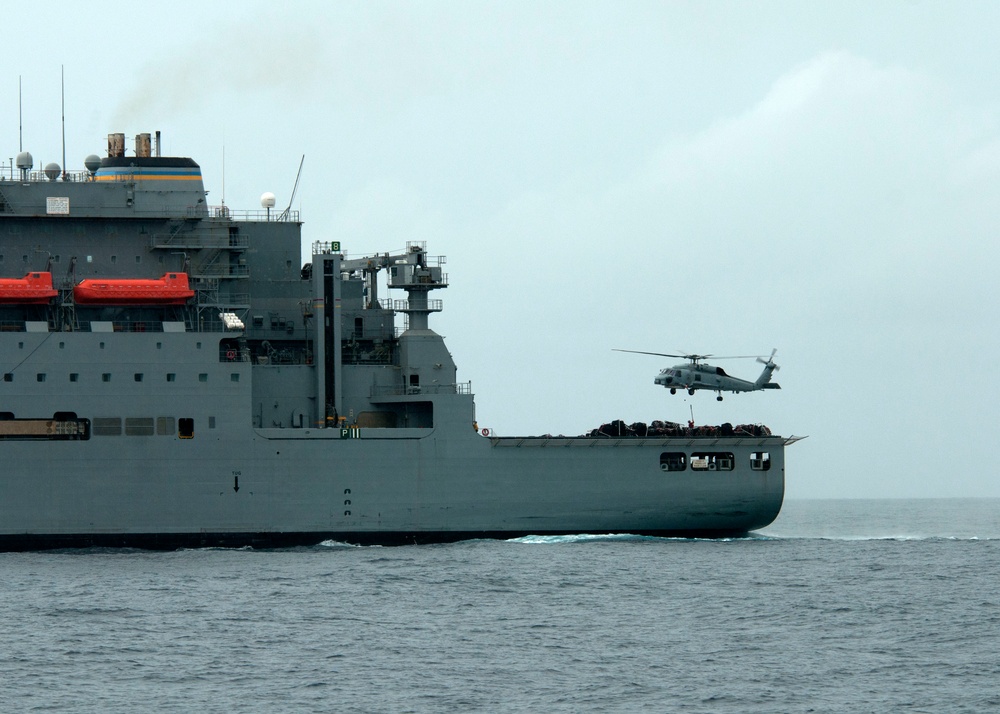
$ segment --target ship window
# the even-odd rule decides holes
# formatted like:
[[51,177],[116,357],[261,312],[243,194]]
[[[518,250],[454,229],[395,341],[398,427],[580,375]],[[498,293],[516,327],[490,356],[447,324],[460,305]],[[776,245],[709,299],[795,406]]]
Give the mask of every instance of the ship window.
[[156,429],[158,435],[173,435],[174,431],[174,417],[158,417],[156,421]]
[[162,349],[162,342],[157,342],[156,344],[156,348],[158,349]]
[[194,432],[194,423],[192,418],[180,418],[178,421],[178,432],[179,438],[185,439],[189,439],[193,438]]
[[5,373],[3,377],[3,381],[6,382],[12,382],[13,380],[13,374],[11,373]]
[[[22,257],[22,261],[25,263],[29,262],[28,261],[28,257],[27,255],[23,255]],[[14,232],[20,232],[18,231],[11,231]]]
[[753,452],[750,454],[751,466],[751,470],[764,471],[769,471],[771,464],[769,454],[768,452]]
[[239,373],[231,373],[231,381],[234,382],[239,382],[239,377],[240,377]]
[[78,382],[79,380],[79,374],[77,373],[70,373],[69,377],[69,381],[74,382]]
[[208,419],[208,427],[213,430],[216,426],[216,417],[214,416],[209,416]]
[[100,342],[99,344],[99,348],[101,349],[105,349],[105,344],[104,342]]
[[151,436],[154,432],[154,419],[145,417],[139,418],[134,417],[125,419],[125,434],[128,436]]
[[206,382],[208,381],[208,377],[207,373],[200,373],[198,376],[199,381],[202,382]]
[[734,461],[733,454],[729,452],[708,452],[704,453],[696,453],[691,455],[691,467],[693,470],[730,471],[734,469]]
[[196,342],[196,347],[197,349],[201,349],[202,347],[202,343],[200,342]]
[[46,373],[37,373],[36,378],[38,382],[45,382],[46,380]]
[[135,257],[135,261],[137,264],[141,263],[141,257],[140,255],[136,255]]
[[686,454],[679,452],[665,452],[660,454],[660,468],[664,471],[683,471],[686,469],[687,459]]
[[96,417],[93,421],[93,434],[97,436],[117,436],[121,435],[122,431],[121,419],[116,417],[114,418],[108,418]]
[[174,382],[176,379],[176,374],[174,373],[167,373],[166,377],[166,381],[170,382]]
[[137,382],[142,382],[144,377],[143,373],[135,373],[134,376],[134,380]]
[[60,349],[64,349],[65,347],[65,343],[63,342],[59,342],[59,347]]
[[110,258],[110,262],[113,264],[116,264],[117,260],[117,256],[116,255],[112,255]]
[[103,373],[102,376],[102,381],[105,382],[110,382],[111,380],[111,374],[109,373]]

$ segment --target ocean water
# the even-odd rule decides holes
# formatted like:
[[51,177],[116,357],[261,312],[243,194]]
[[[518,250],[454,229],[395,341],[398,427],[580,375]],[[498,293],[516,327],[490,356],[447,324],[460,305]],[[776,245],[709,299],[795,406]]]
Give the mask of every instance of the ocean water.
[[158,553],[122,549],[0,554],[0,712],[801,712],[982,712],[1000,706],[1000,500],[922,500],[918,501],[790,501],[774,525],[748,539],[713,541],[622,536],[541,538],[388,548],[335,545],[279,551],[205,549]]

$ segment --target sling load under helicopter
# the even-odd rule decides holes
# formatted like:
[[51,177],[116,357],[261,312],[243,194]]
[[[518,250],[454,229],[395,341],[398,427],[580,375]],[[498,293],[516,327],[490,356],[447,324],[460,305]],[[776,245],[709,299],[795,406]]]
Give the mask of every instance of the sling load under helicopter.
[[[671,394],[676,394],[678,389],[687,390],[689,395],[693,395],[696,390],[710,390],[718,393],[717,400],[722,401],[722,392],[726,391],[736,393],[772,389],[780,389],[780,385],[770,381],[772,373],[780,368],[773,360],[776,351],[775,347],[767,359],[757,356],[756,360],[766,366],[755,382],[728,375],[723,369],[703,362],[714,355],[659,353],[617,349],[615,351],[688,359],[688,363],[675,365],[661,370],[654,380],[655,384],[669,388]],[[713,357],[717,359],[740,359],[756,357],[750,356]]]

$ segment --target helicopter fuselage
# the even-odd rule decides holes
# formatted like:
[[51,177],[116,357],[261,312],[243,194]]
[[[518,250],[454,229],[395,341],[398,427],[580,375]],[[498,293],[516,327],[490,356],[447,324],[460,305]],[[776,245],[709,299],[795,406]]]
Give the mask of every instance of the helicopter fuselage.
[[654,380],[655,384],[669,388],[673,394],[679,389],[686,390],[691,394],[696,390],[706,390],[718,392],[746,392],[764,389],[780,389],[780,385],[769,381],[774,367],[767,365],[758,380],[751,381],[731,376],[720,367],[706,364],[684,364],[662,369]]

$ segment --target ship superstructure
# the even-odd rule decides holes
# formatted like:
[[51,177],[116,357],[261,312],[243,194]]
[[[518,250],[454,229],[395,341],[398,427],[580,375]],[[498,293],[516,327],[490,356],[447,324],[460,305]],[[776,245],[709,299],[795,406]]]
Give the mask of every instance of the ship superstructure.
[[[107,158],[87,157],[85,172],[35,171],[20,156],[17,170],[0,178],[0,498],[0,549],[99,545],[155,547],[313,543],[328,539],[362,543],[420,542],[543,534],[627,532],[662,535],[732,535],[768,525],[780,510],[784,487],[784,438],[751,431],[594,434],[579,437],[499,437],[478,432],[471,384],[460,380],[450,352],[430,324],[448,280],[444,261],[416,242],[397,252],[348,257],[337,241],[314,241],[311,262],[300,264],[301,226],[297,212],[239,211],[208,205],[199,165],[189,158],[159,157],[159,141],[139,134],[133,156],[126,156],[124,135],[112,134]],[[405,299],[380,295],[380,281]]]

